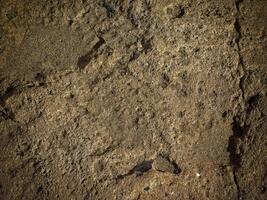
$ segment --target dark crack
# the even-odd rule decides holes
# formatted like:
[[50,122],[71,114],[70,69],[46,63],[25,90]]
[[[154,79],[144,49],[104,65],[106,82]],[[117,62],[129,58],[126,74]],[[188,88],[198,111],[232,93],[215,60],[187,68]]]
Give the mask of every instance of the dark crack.
[[[260,96],[259,92],[258,94],[251,96],[246,102],[246,109],[238,116],[233,117],[232,128],[233,135],[229,137],[229,140],[227,150],[229,153],[229,157],[233,172],[234,180],[237,189],[238,195],[238,199],[242,199],[242,195],[240,187],[237,176],[237,172],[241,166],[242,158],[243,153],[244,153],[242,144],[244,140],[245,140],[249,132],[250,128],[250,124],[247,124],[248,119],[253,109],[255,109],[255,108],[260,97]],[[246,116],[243,119],[242,116]]]
[[235,4],[236,8],[237,11],[235,20],[234,25],[234,26],[236,33],[235,42],[237,47],[238,59],[238,64],[241,69],[243,74],[240,79],[239,85],[241,92],[243,101],[244,99],[245,101],[244,84],[246,76],[246,67],[245,69],[243,58],[241,52],[241,48],[240,41],[242,38],[242,31],[240,23],[240,3],[244,2],[242,1],[244,0],[235,0]]
[[246,132],[248,129],[242,126],[239,118],[238,117],[234,117],[232,125],[232,129],[233,135],[229,137],[229,141],[227,151],[228,149],[229,154],[230,162],[232,166],[234,181],[234,182],[236,186],[238,199],[241,199],[241,192],[240,187],[237,176],[237,170],[241,167],[242,151],[241,143],[241,139],[246,133]]
[[105,43],[105,40],[100,36],[98,36],[98,41],[92,48],[89,52],[79,58],[77,64],[78,69],[83,70],[86,66],[96,54],[96,53],[101,46]]
[[7,99],[16,94],[17,90],[18,90],[19,86],[16,82],[13,82],[0,96],[0,105],[2,108],[0,112],[0,115],[4,117],[5,120],[9,119],[13,121],[15,121],[15,116],[11,108],[7,107],[6,103]]
[[237,197],[238,199],[242,199],[242,195],[240,185],[238,180],[237,173],[238,169],[241,167],[242,155],[243,151],[242,146],[242,141],[249,130],[249,125],[246,125],[247,112],[246,107],[246,102],[245,95],[244,84],[246,77],[246,70],[241,52],[241,48],[240,41],[242,38],[242,30],[240,22],[240,4],[244,1],[242,0],[235,0],[236,14],[234,25],[235,30],[236,32],[235,43],[237,48],[238,60],[238,66],[241,71],[242,75],[240,78],[239,82],[239,86],[241,93],[242,102],[244,102],[244,110],[239,112],[236,116],[233,117],[232,129],[233,135],[229,137],[229,140],[227,150],[229,152],[229,156],[230,162],[232,166],[232,171],[237,191]]
[[0,102],[1,106],[4,106],[7,99],[10,97],[15,94],[16,90],[18,87],[18,85],[14,83],[13,83],[8,87],[7,88],[5,91],[4,90],[0,96]]
[[139,175],[141,175],[146,172],[150,170],[151,168],[152,170],[152,165],[153,161],[151,160],[147,160],[149,161],[144,161],[141,163],[135,166],[127,173],[122,175],[118,175],[116,178],[117,179],[122,179],[128,176],[135,174],[138,176]]
[[160,155],[156,158],[151,160],[146,160],[138,164],[132,168],[129,172],[125,174],[119,175],[116,178],[115,176],[115,180],[119,180],[124,179],[124,178],[135,174],[136,176],[140,176],[152,169],[153,169],[160,172],[167,172],[177,175],[181,172],[181,168],[179,167],[175,161],[171,161],[169,157],[167,156]]

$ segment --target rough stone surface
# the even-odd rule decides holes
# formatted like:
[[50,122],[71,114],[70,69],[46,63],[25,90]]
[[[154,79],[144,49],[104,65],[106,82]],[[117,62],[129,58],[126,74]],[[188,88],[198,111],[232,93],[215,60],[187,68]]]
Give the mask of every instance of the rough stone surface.
[[[187,199],[219,200],[248,199],[265,200],[267,183],[267,66],[267,43],[266,34],[267,4],[265,0],[76,0],[0,0],[0,199],[6,200],[21,199],[78,199],[90,200]],[[161,165],[157,165],[157,155],[163,155],[168,159],[160,163],[179,170],[179,173],[161,173]]]
[[156,170],[162,172],[167,172],[177,174],[178,172],[178,170],[174,164],[166,158],[165,158],[161,156],[157,156],[155,160],[154,159],[152,167]]

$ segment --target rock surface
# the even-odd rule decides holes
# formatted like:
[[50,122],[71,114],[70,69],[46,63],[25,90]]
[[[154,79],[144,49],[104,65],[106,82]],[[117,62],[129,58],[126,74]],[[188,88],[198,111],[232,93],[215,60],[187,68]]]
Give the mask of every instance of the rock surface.
[[153,166],[152,164],[153,169],[154,169],[161,172],[167,172],[175,174],[179,173],[178,172],[178,170],[176,166],[166,158],[165,158],[161,156],[157,156],[155,160],[153,162]]
[[[0,0],[0,199],[8,200],[19,199],[83,199],[87,200],[140,199],[204,199],[218,200],[249,199],[266,200],[267,174],[267,66],[267,43],[266,34],[267,4],[266,0],[80,0]],[[157,155],[165,155],[164,159],[157,158]],[[175,172],[179,173],[163,173],[159,171]]]

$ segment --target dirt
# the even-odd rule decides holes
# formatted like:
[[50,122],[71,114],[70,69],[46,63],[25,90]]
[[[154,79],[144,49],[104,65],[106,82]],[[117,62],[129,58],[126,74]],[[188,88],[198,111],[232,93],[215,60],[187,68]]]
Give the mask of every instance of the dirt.
[[0,200],[23,199],[48,199],[121,200],[164,199],[259,200],[267,199],[267,65],[267,41],[266,34],[267,0],[61,0],[0,0],[0,185]]

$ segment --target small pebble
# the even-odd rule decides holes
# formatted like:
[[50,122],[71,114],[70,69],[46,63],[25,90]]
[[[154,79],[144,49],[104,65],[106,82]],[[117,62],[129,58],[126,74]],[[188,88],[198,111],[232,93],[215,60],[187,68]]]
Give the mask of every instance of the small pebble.
[[152,165],[152,168],[157,171],[164,172],[175,173],[176,170],[174,165],[167,159],[161,156],[158,156],[154,161]]

